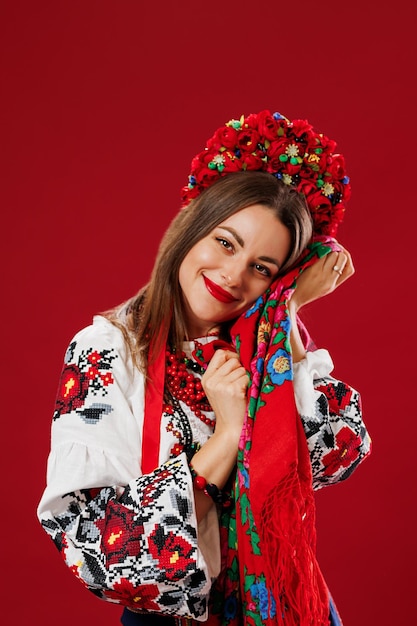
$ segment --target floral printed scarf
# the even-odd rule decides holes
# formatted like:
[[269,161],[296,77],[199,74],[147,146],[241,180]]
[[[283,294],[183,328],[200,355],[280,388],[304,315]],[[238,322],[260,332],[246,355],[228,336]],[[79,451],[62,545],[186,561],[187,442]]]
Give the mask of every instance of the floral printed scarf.
[[297,278],[308,266],[338,247],[335,241],[329,238],[320,238],[310,245],[296,268],[275,282],[232,327],[232,338],[242,363],[250,374],[249,403],[239,447],[235,485],[235,508],[222,514],[223,569],[213,591],[210,624],[219,623],[235,626],[239,624],[286,626],[323,626],[329,624],[329,597],[327,588],[316,559],[315,511],[310,460],[305,435],[295,405],[290,339],[290,323],[287,304],[297,284]]

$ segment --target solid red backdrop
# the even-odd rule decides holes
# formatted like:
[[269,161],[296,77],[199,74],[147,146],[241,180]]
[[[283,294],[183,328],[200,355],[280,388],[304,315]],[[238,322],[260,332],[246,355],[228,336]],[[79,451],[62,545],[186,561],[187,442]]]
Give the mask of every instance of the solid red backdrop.
[[64,350],[73,333],[90,322],[92,315],[129,297],[147,280],[161,235],[179,206],[180,189],[187,179],[190,160],[219,125],[234,117],[268,108],[292,118],[306,118],[318,129],[336,140],[347,161],[354,191],[339,238],[352,253],[358,273],[335,294],[308,308],[304,317],[318,345],[330,348],[338,375],[362,391],[365,419],[374,441],[374,453],[348,482],[317,494],[320,562],[347,626],[408,624],[414,612],[414,570],[407,565],[416,560],[415,445],[417,431],[413,398],[415,359],[410,337],[415,240],[414,155],[416,141],[414,90],[415,55],[413,17],[404,0],[374,10],[356,0],[345,5],[326,0],[319,3],[235,0],[219,3],[143,3],[137,0],[77,0],[58,2],[13,0],[1,5],[2,92],[2,226],[3,322],[2,571],[2,623],[43,625],[117,624],[120,608],[98,601],[71,576],[36,520],[35,510],[44,487],[51,415]]

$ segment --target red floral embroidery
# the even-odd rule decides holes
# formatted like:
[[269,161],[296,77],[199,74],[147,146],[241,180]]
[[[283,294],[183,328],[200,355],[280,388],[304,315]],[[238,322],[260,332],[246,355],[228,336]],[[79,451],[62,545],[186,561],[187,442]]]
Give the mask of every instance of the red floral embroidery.
[[90,363],[95,365],[100,361],[101,357],[100,353],[96,351],[92,351],[88,356],[87,359],[89,362]]
[[137,556],[140,552],[140,538],[144,531],[143,526],[135,522],[136,514],[130,510],[116,502],[109,501],[108,506],[106,518],[94,522],[101,532],[102,540],[101,544],[103,553],[105,556],[107,565],[109,566],[115,563],[121,563],[129,556]]
[[183,445],[179,443],[175,443],[172,447],[171,450],[170,455],[175,457],[182,453],[184,449],[184,447]]
[[100,377],[104,385],[106,386],[114,382],[114,380],[112,374],[109,372],[108,372],[104,375],[100,375]]
[[170,531],[165,534],[164,530],[161,526],[156,525],[154,530],[149,537],[148,543],[150,552],[155,559],[157,559],[160,565],[163,569],[168,580],[174,580],[183,577],[187,571],[195,568],[195,561],[192,557],[193,550],[193,546],[182,537],[177,535]]
[[99,372],[97,368],[98,367],[90,367],[87,372],[87,376],[90,380],[94,380],[98,375],[99,377]]
[[[79,409],[83,406],[89,390],[94,394],[100,392],[104,395],[108,392],[104,389],[115,381],[110,371],[111,363],[116,357],[113,350],[95,351],[91,348],[80,352],[77,363],[67,363],[63,369],[57,395],[54,415],[54,419],[58,418],[63,414],[69,413],[75,409]],[[70,347],[71,355],[73,355],[76,347],[76,341]]]
[[56,400],[55,412],[60,414],[64,413],[68,413],[77,408],[81,407],[84,403],[85,398],[88,392],[89,382],[85,375],[80,370],[78,366],[74,364],[71,364],[64,367],[61,377]]
[[361,437],[357,435],[347,427],[343,427],[336,435],[336,448],[332,450],[322,458],[323,465],[325,466],[324,475],[334,475],[340,467],[347,467],[353,463],[359,456],[359,452],[362,442]]
[[154,584],[140,585],[136,587],[127,579],[121,579],[120,582],[115,582],[113,590],[108,590],[104,592],[107,598],[116,600],[121,603],[138,609],[160,611],[160,608],[155,600],[159,595],[158,587]]

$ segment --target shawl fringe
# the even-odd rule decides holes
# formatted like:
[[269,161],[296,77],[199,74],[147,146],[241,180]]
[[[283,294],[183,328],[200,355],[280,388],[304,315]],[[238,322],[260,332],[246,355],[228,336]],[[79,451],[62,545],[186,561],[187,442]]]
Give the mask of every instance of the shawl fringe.
[[259,531],[261,544],[269,547],[264,554],[267,577],[272,583],[271,592],[277,604],[276,611],[276,623],[280,626],[327,626],[329,622],[329,602],[327,589],[315,556],[316,535],[315,528],[315,506],[311,489],[306,489],[302,483],[295,463],[293,463],[289,473],[271,490],[267,497],[261,514]]

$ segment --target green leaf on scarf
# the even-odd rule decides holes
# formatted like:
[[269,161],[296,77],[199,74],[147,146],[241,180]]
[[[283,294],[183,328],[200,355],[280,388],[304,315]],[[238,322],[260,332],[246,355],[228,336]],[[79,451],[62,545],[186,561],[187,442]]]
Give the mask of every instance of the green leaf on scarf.
[[236,549],[237,545],[237,539],[236,520],[235,518],[231,516],[229,520],[228,529],[228,546],[233,549]]
[[251,396],[248,405],[248,415],[253,418],[254,414],[255,415],[257,407],[257,398]]
[[242,525],[247,524],[250,518],[250,507],[248,497],[246,493],[242,493],[240,499],[241,516],[242,520]]
[[254,575],[248,575],[246,572],[246,568],[245,566],[244,583],[244,589],[246,593],[254,583],[255,585],[256,580],[256,576]]
[[285,337],[285,333],[284,333],[281,331],[275,335],[272,341],[273,346],[274,345],[281,342]]
[[270,307],[276,307],[278,301],[276,300],[278,299],[270,299],[269,301],[268,299],[265,305],[264,310],[265,311]]
[[261,553],[259,546],[260,539],[255,526],[252,512],[247,494],[243,493],[240,499],[240,503],[241,515],[242,526],[246,525],[247,527],[245,533],[250,539],[252,550],[254,555],[260,555]]
[[254,555],[261,555],[261,552],[259,546],[260,539],[259,536],[255,530],[252,530],[251,535],[251,540],[252,548]]
[[310,259],[312,256],[316,255],[320,258],[324,257],[324,256],[330,252],[331,252],[331,247],[327,244],[320,242],[317,241],[312,243],[308,246],[308,248],[310,252],[307,256],[306,259]]
[[273,384],[266,382],[262,387],[262,393],[270,393],[274,390],[275,386]]
[[321,258],[327,255],[331,250],[328,245],[320,244],[318,244],[316,250],[315,250],[318,257]]
[[[251,617],[255,626],[263,626],[264,623],[260,614],[261,613],[250,611],[246,611],[246,618]],[[251,623],[248,619],[246,623]]]
[[239,579],[239,570],[237,558],[238,557],[234,556],[230,566],[227,570],[227,576],[229,580],[234,581],[238,581]]

